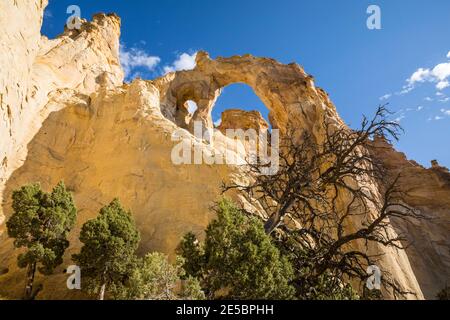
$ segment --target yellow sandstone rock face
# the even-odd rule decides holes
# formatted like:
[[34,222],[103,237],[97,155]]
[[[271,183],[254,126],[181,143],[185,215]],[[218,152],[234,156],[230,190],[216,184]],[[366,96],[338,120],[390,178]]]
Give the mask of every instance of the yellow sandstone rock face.
[[[0,156],[5,159],[0,166],[0,192],[3,198],[0,215],[0,295],[12,298],[20,297],[23,287],[24,271],[16,267],[16,251],[7,237],[1,215],[8,217],[11,213],[11,192],[25,183],[38,182],[47,190],[63,179],[74,195],[79,212],[77,226],[70,235],[71,245],[65,256],[64,264],[52,276],[36,279],[45,286],[38,298],[47,299],[77,297],[78,293],[67,290],[64,269],[71,264],[70,256],[81,247],[77,239],[82,224],[95,216],[100,208],[117,196],[132,211],[141,234],[141,253],[156,250],[172,254],[183,234],[190,231],[200,234],[214,216],[208,208],[219,198],[221,182],[236,178],[241,169],[236,165],[188,164],[177,165],[172,162],[173,148],[181,142],[173,140],[173,133],[182,132],[188,143],[195,143],[199,149],[242,156],[240,151],[229,150],[230,140],[221,133],[228,128],[267,128],[265,121],[257,114],[233,110],[225,113],[213,147],[193,136],[195,120],[212,129],[211,111],[224,86],[240,82],[250,85],[270,111],[271,126],[285,132],[288,120],[295,123],[299,130],[307,130],[319,143],[324,137],[324,122],[331,120],[335,126],[345,126],[325,92],[315,87],[312,78],[297,64],[284,65],[274,60],[247,55],[212,60],[204,51],[197,54],[197,65],[195,70],[172,73],[152,81],[135,80],[130,84],[124,84],[118,57],[120,21],[115,15],[96,15],[92,22],[84,22],[80,31],[67,31],[53,41],[39,35],[45,1],[24,0],[17,6],[5,1],[0,2],[0,26],[6,31],[0,34],[0,89],[2,100],[0,112]],[[429,299],[441,288],[443,279],[449,278],[449,198],[448,171],[434,168],[432,172],[415,166],[411,171],[409,183],[414,180],[418,187],[410,203],[434,215],[447,218],[437,228],[427,223],[413,226],[398,225],[393,221],[392,233],[407,230],[412,240],[421,239],[416,247],[406,251],[375,246],[370,248],[371,253],[383,253],[380,266],[390,271],[391,275],[404,290],[412,292],[407,298],[422,299],[424,292]],[[388,149],[386,166],[394,172],[403,166],[405,159],[396,160],[396,151]],[[192,116],[185,105],[188,100],[196,101],[198,108]],[[415,174],[427,176],[426,186],[421,186]],[[375,196],[380,194],[379,185],[368,185]],[[238,200],[245,201],[237,194],[233,194]],[[434,261],[429,265],[426,256]]]
[[50,40],[40,35],[44,7],[47,5],[47,0],[25,0],[21,1],[0,1],[0,25],[2,29],[0,33],[0,170],[0,192],[12,172],[23,164],[27,155],[27,145],[39,130],[43,122],[54,109],[55,105],[49,105],[49,95],[57,90],[67,88],[76,90],[80,93],[87,94],[94,92],[101,86],[113,86],[122,85],[123,75],[118,56],[119,50],[120,20],[117,16],[96,15],[91,23],[84,23],[81,30],[69,30],[54,40]]
[[450,274],[450,173],[448,169],[440,166],[435,160],[433,166],[427,169],[412,161],[408,161],[404,154],[396,151],[392,146],[382,139],[377,138],[374,142],[377,148],[374,156],[380,160],[392,176],[401,173],[400,185],[403,192],[405,192],[407,204],[417,209],[428,218],[427,220],[413,221],[409,224],[393,219],[392,223],[396,231],[405,235],[409,244],[406,251],[414,273],[419,283],[423,294],[428,298],[436,298],[436,293],[442,289],[449,283]]
[[262,132],[269,130],[269,126],[262,116],[259,111],[249,111],[249,112],[237,109],[230,109],[223,112],[221,118],[221,123],[217,128],[225,135],[227,129],[233,129],[237,130],[240,129],[245,130],[249,130],[253,129],[257,132],[263,131]]

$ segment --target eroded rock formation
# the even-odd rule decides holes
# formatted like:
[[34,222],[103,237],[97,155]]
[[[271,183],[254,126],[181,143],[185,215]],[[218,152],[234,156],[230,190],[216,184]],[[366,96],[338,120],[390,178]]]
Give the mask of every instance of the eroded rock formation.
[[[70,235],[71,244],[63,266],[57,269],[55,276],[37,278],[38,282],[45,282],[40,298],[69,298],[77,294],[66,290],[66,276],[61,272],[70,262],[70,255],[79,250],[78,233],[82,224],[96,215],[99,209],[117,196],[134,214],[142,239],[140,251],[158,250],[172,254],[181,236],[188,231],[201,232],[214,215],[208,209],[219,196],[221,183],[235,177],[240,168],[233,165],[175,165],[171,160],[172,149],[177,143],[172,136],[175,131],[184,130],[186,139],[207,149],[207,144],[192,135],[194,121],[200,121],[208,128],[213,128],[211,112],[223,87],[236,82],[249,84],[269,109],[271,125],[284,133],[289,119],[301,130],[306,130],[319,142],[323,139],[325,120],[337,126],[345,126],[325,92],[315,86],[312,78],[297,64],[285,65],[271,59],[254,57],[249,55],[212,59],[204,52],[197,53],[197,65],[195,70],[172,73],[152,81],[135,80],[130,84],[124,84],[118,57],[120,21],[115,15],[96,15],[92,22],[83,22],[81,30],[68,30],[53,41],[40,36],[39,30],[46,1],[26,0],[17,5],[3,1],[0,5],[0,25],[7,30],[0,35],[0,90],[1,96],[0,155],[3,160],[0,170],[0,191],[3,196],[2,211],[7,218],[11,212],[11,191],[24,184],[39,181],[46,190],[63,179],[74,195],[79,211],[77,226]],[[397,225],[393,220],[393,232],[406,230],[413,241],[419,239],[421,244],[406,251],[375,246],[370,251],[384,254],[380,261],[402,288],[413,293],[408,298],[423,298],[423,291],[430,299],[449,275],[449,178],[450,174],[442,168],[424,169],[414,164],[407,168],[409,180],[404,184],[418,186],[409,203],[443,219],[438,227],[428,223],[412,226]],[[0,270],[7,270],[0,278],[0,296],[19,297],[22,291],[24,271],[17,268],[15,251],[0,219]],[[246,114],[238,124],[233,119],[242,111],[230,111],[223,116],[222,129],[238,126],[268,128],[257,114]],[[392,173],[406,166],[407,161],[386,145],[386,154],[378,154]],[[228,138],[216,131],[218,143],[213,147],[215,152],[227,153]],[[191,117],[185,103],[190,100],[196,102],[198,108]],[[379,186],[371,184],[370,189],[376,196]],[[420,175],[426,176],[426,186],[420,183]],[[434,270],[429,269],[428,258],[433,260]]]
[[245,130],[249,130],[253,129],[257,132],[263,131],[262,132],[269,130],[269,126],[262,116],[259,111],[245,111],[237,109],[230,109],[223,112],[221,118],[221,122],[218,128],[222,133],[226,134],[226,129],[232,129],[236,130],[240,129]]
[[405,200],[407,204],[419,210],[428,219],[413,221],[408,224],[403,221],[392,219],[392,224],[397,231],[404,234],[408,241],[406,252],[411,262],[413,271],[420,285],[422,291],[427,298],[436,298],[436,292],[448,285],[450,278],[450,174],[448,169],[441,166],[434,160],[431,168],[427,169],[413,161],[407,159],[403,153],[398,152],[384,140],[379,138],[374,141],[376,148],[374,156],[382,162],[391,176],[400,174],[400,185],[405,194]]
[[123,84],[123,72],[120,66],[119,55],[120,20],[115,15],[96,15],[92,22],[83,24],[81,30],[68,30],[54,40],[50,40],[40,34],[44,8],[47,4],[48,0],[25,0],[23,1],[3,1],[0,5],[0,25],[2,29],[0,36],[0,154],[0,193],[5,182],[14,170],[23,164],[27,155],[27,145],[38,131],[43,122],[54,109],[55,105],[48,104],[50,95],[61,89],[69,88],[84,94],[88,94],[96,91],[101,87],[115,86]]

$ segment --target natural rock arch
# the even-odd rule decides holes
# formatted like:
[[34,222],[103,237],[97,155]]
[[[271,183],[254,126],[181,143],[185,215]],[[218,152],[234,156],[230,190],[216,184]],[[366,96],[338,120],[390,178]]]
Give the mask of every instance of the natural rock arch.
[[[70,254],[79,250],[76,240],[82,223],[97,214],[99,208],[118,195],[134,213],[142,232],[143,249],[173,253],[181,235],[189,230],[202,231],[212,216],[209,203],[218,197],[220,183],[234,173],[230,166],[194,166],[175,167],[168,160],[173,143],[169,137],[179,126],[188,128],[192,119],[183,118],[186,100],[194,100],[199,108],[193,118],[212,126],[211,111],[223,87],[233,83],[244,83],[250,86],[270,111],[272,126],[283,130],[289,121],[319,140],[323,137],[324,122],[329,121],[338,125],[344,125],[325,92],[314,86],[313,79],[297,64],[284,65],[271,59],[253,57],[249,55],[211,60],[204,51],[197,54],[197,67],[193,70],[169,74],[154,81],[140,81],[123,85],[123,72],[120,67],[119,52],[120,19],[114,15],[97,14],[92,22],[83,24],[82,32],[67,32],[52,41],[40,36],[39,30],[47,0],[0,1],[1,17],[14,17],[15,23],[0,22],[3,29],[0,38],[8,49],[1,52],[0,88],[5,88],[0,100],[4,107],[0,114],[4,119],[0,126],[0,194],[6,184],[6,199],[10,199],[10,192],[28,182],[41,181],[46,190],[63,178],[74,192],[80,212],[77,230],[72,231],[72,247],[65,257],[70,264]],[[435,168],[427,170],[408,161],[387,146],[379,156],[391,172],[406,169],[407,187],[415,187],[415,192],[408,202],[441,219],[440,225],[402,226],[418,245],[407,256],[404,251],[382,250],[384,262],[398,282],[421,298],[421,290],[415,278],[417,273],[430,298],[448,276],[448,208],[449,190],[447,184],[442,183],[446,173]],[[6,200],[0,208],[0,274],[0,294],[10,297],[21,296],[23,270],[17,269],[16,256],[2,220],[2,209],[12,210]],[[40,298],[60,298],[73,294],[64,289],[65,275],[59,273],[48,278]],[[429,261],[437,261],[430,272]]]
[[[206,52],[198,52],[197,57],[197,64],[196,69],[169,74],[154,81],[156,85],[160,89],[161,109],[166,116],[182,127],[192,129],[192,120],[202,121],[206,127],[213,127],[211,112],[224,87],[237,83],[249,85],[269,110],[269,119],[273,128],[279,128],[282,133],[290,122],[303,129],[313,133],[316,137],[321,136],[325,119],[343,125],[336,112],[335,108],[324,91],[315,87],[313,79],[297,64],[284,65],[272,59],[254,57],[250,55],[236,56],[211,60]],[[185,104],[188,100],[196,101],[198,108],[194,115],[189,121],[185,120],[188,113]]]

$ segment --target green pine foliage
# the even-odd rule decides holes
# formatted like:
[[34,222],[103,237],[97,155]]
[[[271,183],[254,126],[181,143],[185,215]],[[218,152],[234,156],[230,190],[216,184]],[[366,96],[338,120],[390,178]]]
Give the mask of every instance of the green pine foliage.
[[99,214],[96,218],[85,223],[82,228],[80,235],[80,240],[83,244],[80,253],[73,256],[73,260],[80,266],[82,274],[82,286],[89,294],[97,294],[99,299],[104,299],[106,293],[113,290],[122,283],[136,263],[136,258],[135,254],[140,240],[140,236],[130,212],[125,211],[117,198],[108,205],[102,208]]
[[[135,267],[132,271],[124,286],[118,287],[115,295],[117,299],[134,300],[176,300],[180,299],[191,300],[200,300],[204,299],[204,295],[197,280],[193,278],[188,278],[181,283],[180,279],[184,274],[182,266],[184,261],[181,257],[177,257],[176,263],[172,265],[168,260],[168,257],[161,253],[156,252],[147,254],[144,258],[139,259]],[[179,288],[179,284],[181,284],[181,289]]]
[[[96,218],[85,223],[80,233],[81,251],[73,256],[73,260],[82,268],[82,288],[90,294],[94,294],[100,299],[107,298],[133,300],[201,300],[207,297],[211,299],[281,299],[336,300],[359,299],[358,295],[339,276],[326,272],[320,275],[314,275],[312,262],[308,258],[308,252],[295,241],[291,241],[288,234],[283,242],[267,234],[260,219],[247,215],[230,200],[222,199],[216,206],[217,218],[207,226],[204,243],[200,243],[193,233],[186,234],[179,246],[175,263],[171,264],[167,256],[161,253],[150,253],[142,258],[137,257],[136,252],[141,238],[130,212],[125,211],[119,200],[115,199],[108,205],[102,208]],[[75,223],[77,211],[71,195],[61,181],[50,194],[43,192],[38,184],[28,185],[13,192],[13,214],[7,222],[8,235],[13,238],[15,247],[24,249],[18,258],[18,265],[22,268],[27,268],[27,278],[24,298],[29,299],[34,298],[33,287],[35,270],[45,275],[50,274],[62,263],[64,253],[69,245],[67,237]],[[448,290],[443,290],[438,297],[445,298]]]
[[188,276],[199,277],[202,285],[209,298],[242,299],[292,299],[294,294],[294,288],[290,283],[293,277],[293,270],[291,265],[285,257],[281,256],[279,251],[272,242],[270,236],[265,233],[263,225],[256,217],[246,216],[237,206],[227,199],[223,199],[217,205],[217,219],[210,223],[206,231],[205,243],[201,245],[192,233],[185,235],[179,247],[179,252],[186,261],[184,267]]
[[191,231],[184,236],[179,245],[177,251],[183,256],[184,260],[183,268],[186,272],[186,276],[189,277],[199,278],[202,276],[203,268],[205,264],[205,256],[203,252],[203,249],[200,244],[195,235]]
[[191,277],[193,276],[189,276],[183,281],[182,282],[182,287],[180,295],[180,298],[184,300],[203,300],[205,299],[205,295],[197,278]]
[[33,184],[24,186],[13,192],[12,199],[13,214],[6,224],[9,237],[14,238],[14,246],[17,248],[25,248],[24,252],[18,256],[18,266],[21,268],[27,268],[27,279],[24,297],[26,299],[32,298],[33,283],[36,269],[40,272],[45,275],[51,274],[58,265],[62,264],[64,252],[69,247],[69,242],[67,239],[68,234],[75,224],[77,212],[72,196],[67,190],[63,182],[61,182],[49,193],[43,192],[39,184]]
[[[306,294],[302,296],[298,295],[297,294],[297,298],[305,300],[359,300],[359,296],[353,289],[351,285],[346,283],[339,278],[334,276],[329,273],[325,273],[319,276],[309,283],[308,290]],[[307,286],[303,286],[303,289]],[[307,280],[305,279],[299,279],[302,280]]]

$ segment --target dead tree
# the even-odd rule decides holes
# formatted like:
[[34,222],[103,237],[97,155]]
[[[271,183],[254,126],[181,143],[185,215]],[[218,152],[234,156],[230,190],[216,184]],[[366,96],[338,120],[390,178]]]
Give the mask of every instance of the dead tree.
[[[347,127],[329,123],[325,124],[323,140],[319,141],[306,133],[300,134],[290,127],[281,139],[279,152],[280,162],[278,172],[273,175],[263,175],[261,171],[262,166],[253,161],[246,166],[245,174],[253,176],[254,181],[250,185],[230,184],[224,186],[224,190],[237,189],[251,201],[257,201],[261,206],[266,216],[265,229],[268,234],[275,234],[294,255],[298,253],[298,268],[306,267],[311,272],[308,276],[317,278],[328,271],[338,278],[366,280],[367,276],[366,267],[375,263],[378,257],[368,255],[366,249],[354,249],[372,243],[401,248],[405,245],[405,237],[392,231],[389,219],[394,217],[406,220],[413,218],[424,218],[421,214],[404,203],[404,195],[398,187],[399,177],[389,178],[382,165],[376,161],[369,148],[372,140],[376,136],[397,140],[401,128],[397,122],[388,120],[390,113],[385,106],[380,106],[372,119],[363,118],[360,129],[352,130]],[[386,287],[392,288],[394,292],[404,294],[385,270],[383,279]],[[385,188],[383,192],[378,191]]]

